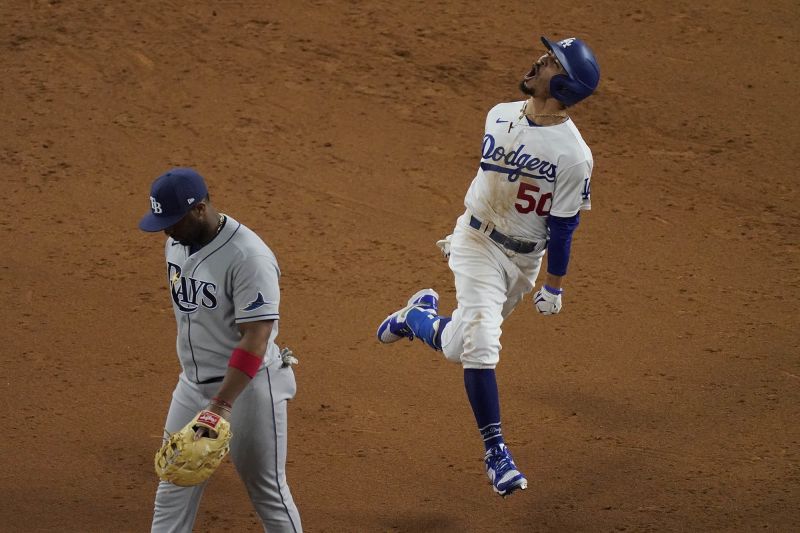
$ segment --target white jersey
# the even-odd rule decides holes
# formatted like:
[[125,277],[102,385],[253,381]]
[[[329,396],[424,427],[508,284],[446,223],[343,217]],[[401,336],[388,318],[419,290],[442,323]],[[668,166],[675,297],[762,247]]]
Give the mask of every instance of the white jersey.
[[490,222],[501,232],[509,236],[527,240],[547,239],[547,216],[570,217],[582,210],[590,210],[590,183],[593,161],[591,152],[571,120],[552,126],[531,126],[521,112],[525,101],[498,104],[487,114],[480,166],[465,198],[465,205],[470,213],[485,223]]
[[240,223],[228,216],[223,227],[213,240],[192,255],[189,248],[171,238],[167,239],[165,250],[168,280],[177,326],[177,351],[182,369],[189,380],[196,383],[219,381],[225,375],[231,353],[242,338],[236,324],[262,320],[274,320],[263,365],[271,366],[280,359],[279,350],[274,341],[278,333],[280,291],[278,282],[280,273],[275,256],[258,235]]

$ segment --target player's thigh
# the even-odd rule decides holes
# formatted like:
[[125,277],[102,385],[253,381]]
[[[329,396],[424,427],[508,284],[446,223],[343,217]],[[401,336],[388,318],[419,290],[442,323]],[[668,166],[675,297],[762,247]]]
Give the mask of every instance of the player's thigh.
[[457,304],[460,309],[482,307],[501,308],[506,299],[507,277],[502,263],[503,259],[498,250],[493,249],[494,245],[488,242],[477,232],[464,230],[454,232],[451,247],[451,254],[449,260],[449,266],[454,275]]
[[181,374],[172,395],[171,401],[165,425],[165,430],[171,434],[180,430],[193,419],[196,414],[202,409],[206,407],[205,399],[195,385],[192,384]]
[[285,463],[288,425],[287,420],[287,400],[293,398],[296,388],[294,377],[291,368],[272,368],[267,372],[261,371],[240,396],[235,403],[231,419],[231,429],[234,435],[231,444],[231,457],[241,473],[246,476],[249,469],[272,471],[276,469],[282,470]]
[[535,254],[517,255],[509,264],[507,270],[507,299],[504,304],[502,313],[504,318],[508,317],[511,313],[527,294],[531,293],[535,285],[536,281],[542,262],[544,252],[540,252]]
[[[443,351],[446,358],[453,361],[462,360],[470,352],[475,352],[470,357],[494,360],[499,349],[500,328],[503,318],[503,307],[507,297],[507,277],[503,265],[504,259],[492,243],[487,243],[483,237],[470,230],[462,230],[454,233],[449,264],[455,279],[457,307],[442,336]],[[465,345],[465,339],[469,339],[470,344]],[[488,352],[481,355],[476,352]],[[477,340],[478,346],[473,346]]]

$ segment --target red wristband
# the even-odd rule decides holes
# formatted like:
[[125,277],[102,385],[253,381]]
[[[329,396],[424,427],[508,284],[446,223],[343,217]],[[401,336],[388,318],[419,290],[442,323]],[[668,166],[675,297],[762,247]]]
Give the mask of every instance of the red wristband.
[[236,368],[252,378],[256,375],[261,365],[263,359],[245,350],[236,347],[233,351],[228,364],[229,367]]

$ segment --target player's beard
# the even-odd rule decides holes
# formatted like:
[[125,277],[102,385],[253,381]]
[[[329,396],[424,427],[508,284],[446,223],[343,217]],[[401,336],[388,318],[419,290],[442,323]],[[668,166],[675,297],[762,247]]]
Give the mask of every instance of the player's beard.
[[199,246],[202,244],[203,234],[203,226],[200,224],[184,227],[179,235],[173,233],[172,238],[182,246]]
[[523,79],[519,84],[519,88],[522,93],[526,95],[531,97],[535,96],[535,90],[531,88],[526,85],[526,80]]

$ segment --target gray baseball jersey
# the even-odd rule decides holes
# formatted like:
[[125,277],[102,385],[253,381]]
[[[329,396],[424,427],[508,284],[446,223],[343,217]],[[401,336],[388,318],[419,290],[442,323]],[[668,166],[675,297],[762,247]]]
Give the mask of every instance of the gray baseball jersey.
[[[265,529],[271,532],[302,532],[300,517],[286,480],[287,433],[287,402],[295,396],[296,384],[292,367],[283,366],[275,339],[278,333],[280,272],[274,254],[253,231],[228,216],[224,225],[212,241],[194,253],[186,245],[168,238],[165,249],[168,279],[177,326],[177,351],[183,371],[174,390],[165,426],[165,437],[186,425],[200,409],[205,408],[216,393],[227,370],[230,355],[241,338],[237,324],[262,320],[274,320],[263,363],[259,371],[236,400],[229,419],[233,436],[231,443],[231,457]],[[191,532],[205,484],[183,488],[161,480],[157,489],[151,533]]]
[[275,256],[257,234],[229,216],[213,241],[191,256],[189,248],[170,238],[166,240],[165,251],[168,277],[177,327],[177,351],[181,365],[188,378],[196,383],[204,383],[224,377],[231,353],[241,339],[236,324],[250,321],[275,320],[267,347],[264,365],[280,358],[279,350],[274,341],[278,333],[279,305],[280,295],[278,282],[280,273]]

